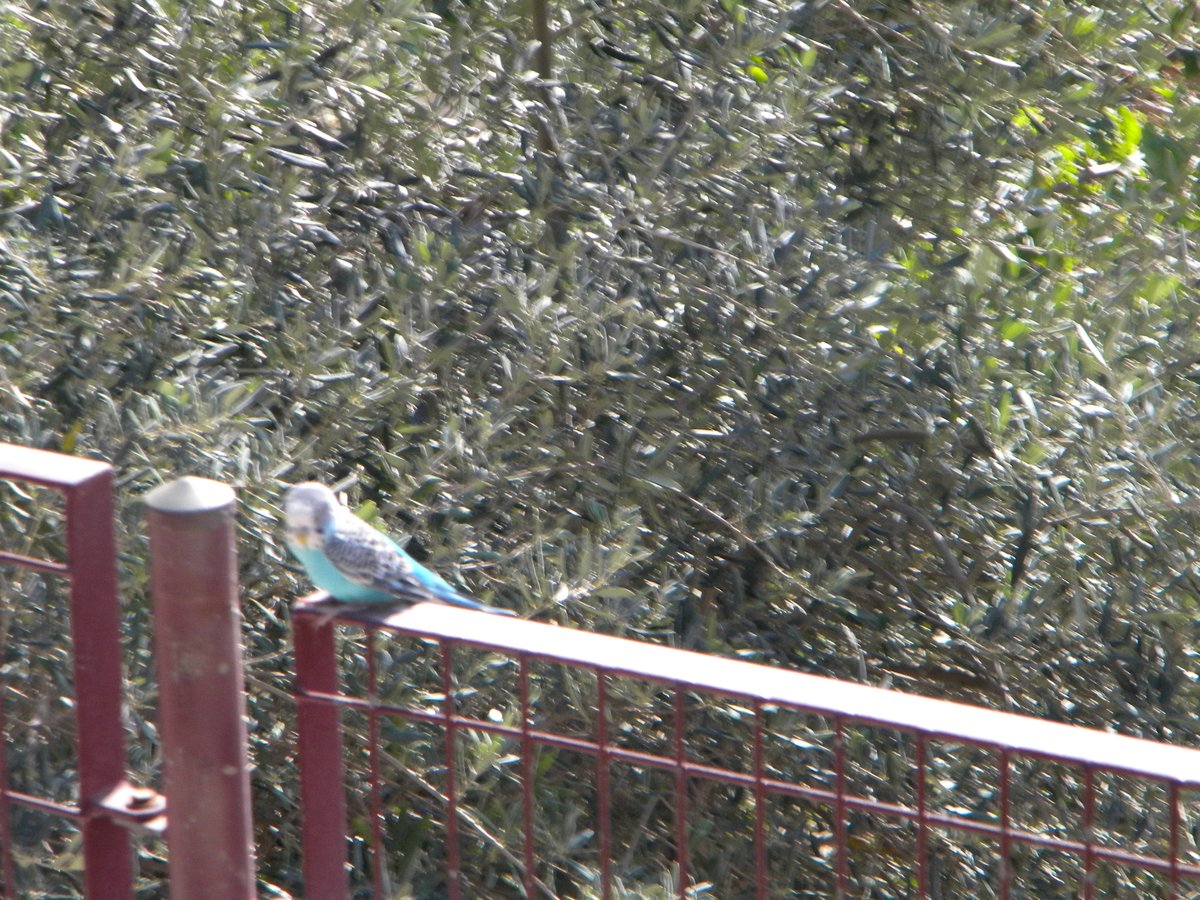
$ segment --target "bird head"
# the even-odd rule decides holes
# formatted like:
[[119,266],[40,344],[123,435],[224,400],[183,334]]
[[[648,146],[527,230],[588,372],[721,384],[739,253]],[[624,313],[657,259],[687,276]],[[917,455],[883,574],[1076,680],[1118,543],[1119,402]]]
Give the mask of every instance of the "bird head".
[[302,549],[321,550],[327,533],[339,504],[335,495],[328,487],[316,482],[306,482],[289,487],[284,501],[287,540]]

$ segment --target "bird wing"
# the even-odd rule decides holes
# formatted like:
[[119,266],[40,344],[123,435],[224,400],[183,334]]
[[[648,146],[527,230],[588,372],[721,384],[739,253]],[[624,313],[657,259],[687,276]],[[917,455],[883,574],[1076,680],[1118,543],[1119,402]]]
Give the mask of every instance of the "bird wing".
[[399,576],[403,581],[402,567],[403,559],[398,560],[398,547],[386,535],[382,534],[355,515],[338,516],[329,534],[325,535],[325,555],[338,571],[355,583],[369,588],[388,589],[385,582]]
[[348,511],[340,511],[335,514],[334,526],[324,540],[324,552],[330,563],[349,581],[387,594],[399,601],[413,603],[431,600],[469,609],[511,616],[515,613],[478,602],[460,593],[439,575],[414,560],[393,540]]
[[348,511],[337,515],[332,532],[325,537],[324,550],[329,561],[341,574],[354,583],[383,592],[402,602],[418,602],[432,600],[464,608],[512,616],[513,612],[484,604],[463,595],[437,574],[414,560],[394,541]]

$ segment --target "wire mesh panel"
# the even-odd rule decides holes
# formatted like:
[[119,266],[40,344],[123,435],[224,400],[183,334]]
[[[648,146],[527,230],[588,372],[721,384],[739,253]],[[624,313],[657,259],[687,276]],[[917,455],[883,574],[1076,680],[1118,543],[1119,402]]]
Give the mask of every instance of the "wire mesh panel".
[[[135,791],[125,780],[125,752],[121,710],[122,693],[111,470],[107,464],[0,443],[0,479],[9,491],[0,507],[0,562],[3,566],[4,605],[0,620],[6,656],[0,717],[4,746],[0,761],[0,896],[56,896],[82,892],[91,897],[133,897],[131,836],[122,822],[149,821],[161,813],[156,795]],[[37,555],[47,547],[56,557]]]
[[426,603],[392,614],[337,608],[316,595],[296,606],[296,661],[307,888],[311,896],[500,897],[753,896],[759,898],[854,896],[973,896],[1184,897],[1200,893],[1200,857],[1193,834],[1200,751],[617,638]]

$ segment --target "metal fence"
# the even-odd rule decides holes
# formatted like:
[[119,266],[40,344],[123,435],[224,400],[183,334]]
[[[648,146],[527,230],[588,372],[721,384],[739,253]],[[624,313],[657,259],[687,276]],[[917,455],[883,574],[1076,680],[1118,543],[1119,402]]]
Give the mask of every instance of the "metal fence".
[[[127,780],[120,606],[117,589],[112,468],[104,463],[0,443],[0,479],[11,493],[4,501],[7,522],[52,522],[46,535],[25,534],[25,540],[63,549],[61,560],[0,549],[0,564],[68,580],[68,636],[56,620],[20,629],[37,642],[22,649],[6,645],[9,661],[0,690],[0,873],[0,897],[83,895],[111,900],[135,896],[134,834],[163,835],[167,829],[166,795]],[[233,490],[226,485],[187,477],[155,489],[146,496],[159,701],[158,732],[165,790],[172,798],[171,822],[177,836],[167,859],[172,900],[234,900],[256,896],[237,593]],[[2,631],[7,645],[14,641],[14,624],[35,606],[51,607],[50,591],[35,599],[7,589]],[[14,725],[22,725],[21,759],[39,762],[18,767],[21,785],[13,784]],[[50,489],[63,497],[62,511],[50,515],[45,499],[28,494],[29,487]],[[46,676],[15,685],[12,678],[41,656]],[[71,727],[59,729],[40,710],[71,709]],[[13,816],[17,809],[54,821],[53,827],[33,827]],[[73,764],[65,763],[62,745],[69,730],[75,751]],[[161,887],[162,879],[148,876],[138,886],[153,891]],[[19,696],[20,723],[9,716],[11,701]],[[74,842],[82,847],[82,865],[72,864]]]
[[[549,897],[688,896],[825,897],[990,896],[1200,897],[1199,751],[561,627],[426,604],[391,613],[338,607],[314,595],[294,607],[298,751],[305,897]],[[170,889],[174,898],[254,896],[248,781],[237,622],[232,494],[221,485],[185,478],[147,497],[166,792],[171,798]],[[15,730],[8,699],[19,692],[6,668],[0,712],[0,895],[25,896],[14,811],[56,820],[82,845],[81,890],[91,898],[133,896],[133,829],[164,830],[165,799],[126,780],[111,470],[103,464],[0,444],[0,481],[49,489],[64,498],[62,558],[0,550],[0,564],[68,581],[76,770],[70,798],[11,778]],[[43,644],[57,655],[57,634]]]
[[3,896],[27,895],[18,880],[13,829],[14,806],[57,819],[80,835],[83,854],[83,885],[88,897],[118,898],[133,897],[133,858],[130,827],[135,825],[151,830],[162,829],[163,799],[152,791],[134,788],[125,778],[126,759],[121,709],[123,699],[112,494],[112,470],[107,464],[0,443],[0,479],[13,483],[48,488],[62,495],[65,506],[65,559],[49,559],[0,550],[0,563],[69,579],[70,643],[73,671],[77,785],[73,803],[9,785],[10,728],[5,716],[6,703],[0,701],[0,732],[7,738],[0,759],[0,867]]
[[[306,882],[315,897],[347,896],[345,775],[340,713],[355,713],[365,722],[363,785],[350,839],[370,847],[357,868],[370,872],[353,890],[390,897],[389,839],[402,835],[388,806],[403,803],[392,789],[397,748],[414,741],[395,721],[434,729],[442,757],[440,830],[421,861],[443,868],[442,896],[631,896],[627,840],[616,839],[617,822],[639,817],[628,782],[664,772],[670,814],[644,846],[669,844],[670,870],[660,883],[680,899],[712,889],[719,897],[944,896],[945,884],[973,885],[972,896],[1194,896],[1200,874],[1192,818],[1200,774],[1200,751],[623,639],[428,604],[389,614],[338,610],[312,597],[295,607],[301,778],[304,793]],[[540,749],[569,751],[595,818],[573,858],[552,840]],[[593,685],[576,714],[591,721],[590,733],[560,726],[569,691],[531,701],[532,669],[548,664],[590,674]],[[494,735],[504,745],[490,757],[520,794],[510,807],[482,811],[477,766],[464,766],[465,736]],[[512,660],[511,709],[496,695],[479,704],[476,686],[461,680],[455,659],[483,651]],[[340,653],[344,663],[362,657],[366,671],[347,677],[355,689],[338,689],[338,622],[364,635],[358,651]],[[383,645],[398,645],[384,657],[404,658],[402,681],[419,675],[425,653],[436,670],[432,684],[385,685],[389,673],[379,660]],[[479,837],[490,829],[512,839],[513,852],[480,853]],[[630,741],[622,719],[632,714],[638,731],[658,731],[653,741]],[[732,854],[738,858],[737,871],[716,871]],[[712,708],[734,710],[712,726]],[[409,703],[388,698],[407,689]]]

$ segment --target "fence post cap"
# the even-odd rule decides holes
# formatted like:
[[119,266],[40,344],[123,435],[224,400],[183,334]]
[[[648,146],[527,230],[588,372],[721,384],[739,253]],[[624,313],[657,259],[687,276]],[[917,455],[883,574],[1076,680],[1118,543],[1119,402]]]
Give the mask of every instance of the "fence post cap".
[[146,494],[144,501],[146,506],[159,512],[170,513],[200,513],[216,511],[231,505],[235,502],[235,493],[232,487],[222,482],[193,476],[185,476],[156,487]]

